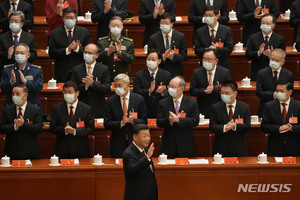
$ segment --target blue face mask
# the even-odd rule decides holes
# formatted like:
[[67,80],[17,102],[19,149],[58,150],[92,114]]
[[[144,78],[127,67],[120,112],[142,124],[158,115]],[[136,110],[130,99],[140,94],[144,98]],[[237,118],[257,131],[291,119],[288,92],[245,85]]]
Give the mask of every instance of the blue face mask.
[[20,29],[20,24],[18,23],[13,23],[15,22],[9,24],[9,26],[10,30],[14,33],[17,33]]
[[215,17],[206,17],[205,22],[205,23],[209,25],[213,25],[215,23],[214,18]]
[[175,97],[178,95],[177,92],[177,90],[173,88],[168,88],[168,94],[169,92],[170,96]]
[[94,61],[93,56],[92,54],[85,53],[84,52],[83,57],[86,63],[92,63]]
[[110,31],[113,36],[117,36],[121,34],[121,28],[116,27],[112,27],[110,30]]
[[15,54],[15,59],[18,64],[22,64],[26,62],[26,56],[23,54],[17,54],[16,56]]
[[76,20],[74,19],[64,19],[64,23],[65,25],[68,29],[72,29],[76,24]]
[[283,101],[287,99],[286,94],[281,92],[276,92],[276,97],[279,101]]
[[160,28],[162,32],[166,34],[170,32],[171,28],[170,25],[164,24],[160,24]]
[[226,103],[226,104],[231,102],[232,100],[231,99],[231,95],[229,95],[221,94],[221,98],[224,103]]
[[260,27],[264,34],[270,33],[271,31],[271,25],[261,24],[261,26]]

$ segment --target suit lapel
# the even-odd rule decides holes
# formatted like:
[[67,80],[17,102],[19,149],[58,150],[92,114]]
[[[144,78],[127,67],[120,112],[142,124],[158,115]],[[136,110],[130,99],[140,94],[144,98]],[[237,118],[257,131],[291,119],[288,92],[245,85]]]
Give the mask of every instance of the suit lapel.
[[137,112],[137,110],[134,110],[135,100],[133,97],[132,91],[131,93],[130,91],[130,96],[128,108],[128,113],[131,112]]
[[279,121],[281,125],[283,120],[282,119],[282,115],[281,111],[280,102],[277,100],[276,100],[274,108],[274,112],[275,112],[274,116],[279,116],[277,117],[276,117]]
[[164,41],[165,37],[164,39],[164,33],[163,35],[162,31],[160,31],[160,36],[161,34],[160,41],[161,39],[160,44],[161,44],[163,48],[161,49],[164,49],[164,53],[166,50]]
[[[144,73],[144,78],[145,76],[147,80],[147,84],[148,82],[150,85],[151,81],[151,77],[149,72],[148,69],[145,69],[143,73]],[[157,74],[156,77],[157,79]]]
[[177,49],[179,47],[176,47],[175,42],[176,34],[174,28],[172,32],[171,41],[170,48],[173,49],[174,49],[174,45]]
[[[170,106],[168,110],[174,113],[175,115],[176,113],[176,111],[175,110],[173,98],[170,96],[169,99],[169,104]],[[167,113],[167,116],[169,116],[169,113]]]
[[[65,38],[62,38],[64,42],[65,45],[63,46],[69,46],[68,35],[65,29],[65,28],[64,24],[61,28],[62,34],[61,36]],[[73,33],[73,39],[74,37],[74,33],[75,31]],[[75,30],[75,28],[73,29]]]
[[291,99],[290,102],[289,108],[287,114],[285,121],[285,122],[289,122],[289,118],[293,116],[297,116],[295,115],[294,115],[293,111],[297,111],[296,110],[295,104],[293,99]]
[[211,44],[211,39],[209,30],[208,25],[204,26],[206,27],[205,30],[206,28],[204,38],[206,38],[208,39],[203,41],[206,43],[206,46],[210,46]]
[[240,115],[240,105],[239,101],[236,100],[236,109],[235,107],[233,118],[235,119],[237,119],[242,116],[238,116]]
[[[10,45],[8,46],[10,46],[14,45],[13,38],[12,40],[12,35],[11,31],[8,31],[8,35],[9,37],[8,42]],[[23,35],[22,33],[19,40],[19,44],[20,42],[24,42],[22,40],[23,37],[21,36]]]
[[[80,70],[81,80],[82,78],[87,76],[86,67],[85,63],[83,63],[81,68],[80,69]],[[94,67],[93,75],[94,77],[95,69]]]
[[[68,106],[66,102],[64,100],[63,106],[61,112],[62,110],[62,116],[63,114],[62,119],[66,119],[66,122],[69,122],[70,117],[69,116],[68,110]],[[70,124],[71,126],[71,123]]]
[[223,102],[222,101],[223,107],[222,105],[222,110],[219,111],[224,113],[223,114],[224,123],[228,123],[230,120],[229,121],[229,116],[227,110],[227,105]]
[[185,103],[187,99],[186,98],[184,94],[179,108],[178,112],[186,112],[184,104],[185,105],[187,104]]

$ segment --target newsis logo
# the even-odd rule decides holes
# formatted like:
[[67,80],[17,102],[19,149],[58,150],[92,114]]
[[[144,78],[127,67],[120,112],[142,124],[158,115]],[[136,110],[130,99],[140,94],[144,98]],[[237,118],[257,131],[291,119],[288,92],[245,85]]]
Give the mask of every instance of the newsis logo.
[[291,192],[292,186],[292,184],[239,184],[238,187],[237,192],[250,193],[269,193],[267,192],[274,193],[287,193]]

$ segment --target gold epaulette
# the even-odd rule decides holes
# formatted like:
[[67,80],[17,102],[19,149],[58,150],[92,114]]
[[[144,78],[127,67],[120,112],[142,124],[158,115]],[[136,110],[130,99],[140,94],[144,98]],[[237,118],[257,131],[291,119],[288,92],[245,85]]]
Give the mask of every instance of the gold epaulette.
[[14,66],[14,64],[10,64],[8,65],[4,65],[4,68],[8,68],[9,67]]
[[123,38],[125,39],[132,42],[133,40],[133,39],[125,37]]
[[40,68],[42,67],[38,65],[32,65],[34,64],[30,65],[33,67]]
[[99,40],[102,40],[108,38],[108,36],[103,37],[99,38]]

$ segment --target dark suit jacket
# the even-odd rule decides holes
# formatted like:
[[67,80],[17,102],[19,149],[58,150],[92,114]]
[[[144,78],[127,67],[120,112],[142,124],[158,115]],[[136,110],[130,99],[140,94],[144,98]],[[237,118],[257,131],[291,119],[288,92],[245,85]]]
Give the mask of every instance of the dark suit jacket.
[[84,62],[83,57],[83,51],[86,45],[90,43],[91,41],[89,32],[86,28],[75,25],[73,33],[73,41],[80,41],[81,46],[79,46],[79,52],[77,53],[73,51],[68,55],[66,55],[66,49],[69,45],[67,34],[64,25],[52,31],[50,38],[49,47],[49,56],[55,59],[54,74],[54,78],[59,82],[65,82],[70,80],[73,67],[79,64]]
[[[202,19],[205,13],[205,11],[207,8],[206,4],[206,0],[192,0],[189,7],[188,20],[189,22],[194,24],[193,39],[193,43],[194,45],[194,40],[197,29],[207,24],[203,23],[202,24]],[[221,14],[218,20],[219,23],[223,24],[227,24],[229,20],[229,18],[228,5],[226,0],[214,0],[213,2],[213,6],[218,9],[219,9]]]
[[[220,41],[224,43],[224,47],[217,47],[217,51],[219,55],[219,58],[218,65],[222,66],[230,70],[230,65],[228,57],[231,53],[233,49],[233,42],[232,31],[230,27],[220,24],[219,23],[218,29],[215,35],[215,42],[219,42]],[[202,59],[205,49],[209,48],[211,45],[211,39],[209,31],[208,25],[200,28],[197,31],[195,42],[195,54],[201,58]]]
[[186,96],[183,96],[181,104],[178,112],[186,112],[186,118],[179,118],[179,122],[171,125],[169,121],[169,111],[176,113],[174,107],[173,98],[170,96],[163,99],[159,102],[157,118],[157,126],[164,129],[164,130],[161,142],[160,152],[168,155],[168,157],[174,158],[177,152],[179,157],[191,157],[195,156],[196,152],[195,144],[194,140],[193,127],[197,126],[199,122],[199,115],[198,106],[196,100]]
[[[146,156],[143,156],[137,147],[132,143],[126,148],[123,154],[123,166],[126,182],[125,189],[124,200],[157,200],[158,198],[157,187],[157,183],[156,183],[154,166],[153,162],[148,160]],[[151,164],[153,171],[153,173],[150,167]]]
[[158,69],[156,76],[155,83],[155,88],[153,92],[152,92],[150,97],[149,95],[149,90],[152,80],[148,69],[147,68],[145,69],[140,71],[135,74],[133,89],[133,91],[143,96],[146,102],[147,108],[147,117],[150,118],[156,118],[157,116],[158,103],[160,100],[168,95],[167,89],[164,90],[164,96],[156,92],[156,91],[158,87],[161,83],[167,87],[171,79],[171,75],[169,72],[159,68]]
[[[8,54],[8,49],[13,45],[14,45],[12,33],[13,32],[10,31],[0,34],[0,56],[2,68],[5,65],[12,64],[16,62],[14,57],[14,53],[13,55],[9,60],[7,56]],[[32,63],[32,62],[37,56],[37,52],[36,41],[34,35],[24,31],[23,30],[19,39],[19,43],[24,43],[28,45],[30,49],[30,57],[28,60],[28,62]]]
[[[133,141],[132,140],[132,136],[133,128],[132,124],[125,124],[125,126],[121,127],[121,123],[123,116],[123,112],[121,103],[120,96],[115,94],[108,99],[105,107],[104,124],[105,128],[111,130],[110,145],[110,156],[113,157],[120,158],[127,147],[126,136],[127,134],[129,142]],[[144,99],[141,95],[134,93],[130,92],[130,95],[128,109],[128,113],[134,111],[132,112],[137,112],[138,118],[134,120],[134,125],[141,124],[147,124],[147,115],[146,104]]]
[[[94,119],[92,113],[92,109],[90,106],[78,101],[78,103],[73,117],[73,121],[68,124],[77,130],[75,136],[68,134],[67,136],[65,133],[65,126],[69,120],[69,116],[68,112],[67,103],[64,101],[53,106],[50,123],[50,131],[56,135],[55,154],[60,158],[66,158],[64,159],[73,158],[89,158],[90,156],[88,139],[88,135],[92,135],[94,131]],[[78,128],[76,126],[76,122],[79,122],[79,120],[84,121],[86,127]]]
[[[29,29],[33,28],[34,24],[33,19],[33,10],[30,4],[24,1],[25,0],[20,0],[17,9],[17,11],[21,11],[23,12],[25,16],[25,20],[23,28],[23,30],[27,31],[27,29]],[[10,4],[9,0],[4,0],[0,5],[0,28],[2,29],[2,33],[9,31],[10,31],[9,27],[9,23],[8,14],[10,8]]]
[[110,92],[110,79],[109,72],[107,66],[104,65],[96,62],[93,72],[93,81],[94,79],[93,85],[86,90],[85,88],[85,84],[82,82],[82,78],[85,78],[87,75],[86,69],[86,65],[85,63],[75,66],[72,75],[71,80],[75,82],[79,85],[80,91],[79,100],[91,106],[92,108],[93,116],[96,118],[103,118],[104,116],[104,109],[106,101],[105,98],[105,94],[109,94]]
[[[251,35],[249,38],[246,48],[246,55],[247,59],[252,60],[251,72],[250,77],[252,78],[250,79],[255,81],[257,76],[257,73],[259,70],[269,66],[269,58],[263,54],[262,53],[260,57],[258,57],[257,53],[261,44],[264,43],[265,40],[261,31]],[[273,47],[273,49],[279,48],[285,51],[286,49],[285,39],[280,35],[274,32],[273,32],[267,44],[267,46]]]
[[299,137],[300,129],[299,123],[300,111],[300,102],[296,100],[291,99],[286,119],[285,124],[289,122],[290,117],[293,116],[298,118],[298,124],[292,124],[293,127],[291,131],[285,133],[279,134],[279,127],[283,125],[282,118],[279,101],[277,99],[269,102],[265,104],[261,127],[264,132],[269,134],[268,142],[267,151],[268,156],[300,156],[300,135]]
[[[141,2],[139,12],[139,20],[141,24],[145,24],[145,26],[143,44],[144,45],[148,44],[148,43],[150,36],[160,30],[160,20],[162,18],[158,15],[156,19],[154,19],[153,14],[154,9],[155,5],[153,0],[141,0]],[[161,2],[164,6],[164,11],[175,17],[176,15],[176,5],[175,0],[161,0]]]
[[92,9],[92,14],[91,18],[94,23],[98,23],[97,28],[97,36],[96,40],[97,42],[98,38],[103,37],[109,35],[109,25],[110,19],[114,16],[118,16],[122,18],[124,20],[127,14],[127,1],[125,0],[112,0],[111,7],[111,8],[105,15],[104,12],[104,0],[93,0]]
[[221,101],[220,93],[221,87],[222,84],[227,81],[232,79],[231,78],[230,71],[222,66],[216,65],[216,70],[214,75],[213,84],[214,88],[211,94],[207,94],[203,91],[208,87],[209,83],[208,82],[207,72],[204,67],[201,67],[194,70],[190,86],[190,91],[189,91],[191,95],[197,97],[198,104],[199,108],[199,112],[209,118],[211,112],[211,108],[214,103]]
[[295,47],[299,53],[300,51],[300,28],[299,26],[298,30],[296,42],[296,45]]
[[[261,118],[263,115],[263,111],[265,103],[270,102],[268,101],[274,100],[273,95],[276,88],[273,81],[273,73],[271,68],[270,67],[266,67],[266,68],[259,70],[258,72],[256,84],[256,94],[260,99],[260,103],[258,109],[258,114]],[[293,84],[294,82],[293,77],[293,73],[288,70],[284,68],[281,68],[280,75],[279,73],[278,81],[283,80],[287,81]]]
[[[185,37],[183,33],[173,30],[172,35],[170,48],[173,49],[179,49],[179,54],[174,54],[174,56],[172,60],[171,60],[167,58],[164,62],[163,58],[159,67],[166,70],[170,72],[172,76],[181,75],[183,75],[183,72],[181,63],[185,60],[187,59],[187,49]],[[160,30],[150,37],[148,45],[148,49],[158,49],[162,55],[168,49],[165,49],[163,34]]]
[[16,105],[12,104],[4,107],[2,112],[2,116],[0,128],[1,134],[6,134],[5,143],[5,155],[9,156],[11,160],[39,159],[41,158],[40,151],[38,143],[37,136],[42,130],[43,123],[42,120],[42,110],[38,107],[31,104],[27,102],[27,105],[23,116],[24,120],[24,124],[16,131],[14,128],[14,121],[17,117]]
[[300,0],[295,0],[292,4],[290,8],[291,13],[290,14],[290,18],[289,23],[290,21],[290,26],[294,27],[295,28],[294,31],[294,41],[296,40],[298,28],[299,28],[300,20]]
[[223,155],[223,157],[235,157],[246,156],[248,155],[247,150],[247,146],[246,142],[245,133],[251,129],[250,120],[250,106],[244,102],[236,101],[236,107],[234,113],[233,119],[237,119],[238,117],[243,118],[244,124],[236,124],[236,131],[231,130],[223,134],[223,129],[224,125],[230,121],[227,111],[225,102],[219,102],[213,105],[211,114],[209,128],[212,133],[215,133],[215,140],[214,145],[213,154],[219,153]]
[[[245,23],[244,25],[242,41],[246,46],[249,36],[259,31],[260,31],[260,25],[261,20],[259,19],[254,18],[254,11],[256,7],[254,0],[240,0],[238,4],[238,6],[236,10],[237,14],[238,21],[241,22]],[[262,0],[261,5],[262,9],[264,6],[269,9],[269,14],[273,14],[277,17],[276,18],[280,15],[279,14],[277,6],[277,0]]]

